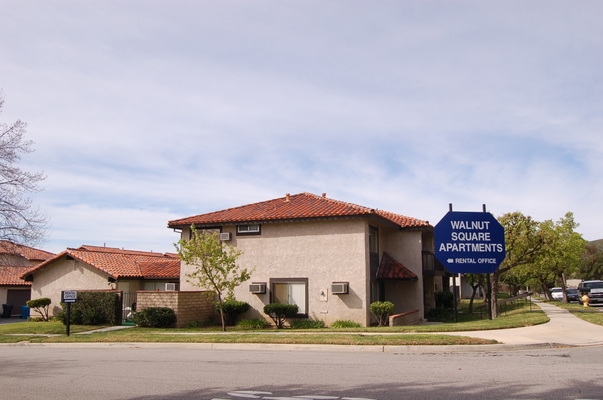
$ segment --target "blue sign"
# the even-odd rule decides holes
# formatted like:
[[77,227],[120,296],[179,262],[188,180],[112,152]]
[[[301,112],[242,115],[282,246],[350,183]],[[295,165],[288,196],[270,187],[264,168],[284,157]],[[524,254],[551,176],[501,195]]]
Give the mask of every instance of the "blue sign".
[[435,257],[452,273],[493,273],[504,260],[506,254],[505,247],[504,228],[494,217],[490,212],[457,212],[449,211],[434,228],[435,250]]

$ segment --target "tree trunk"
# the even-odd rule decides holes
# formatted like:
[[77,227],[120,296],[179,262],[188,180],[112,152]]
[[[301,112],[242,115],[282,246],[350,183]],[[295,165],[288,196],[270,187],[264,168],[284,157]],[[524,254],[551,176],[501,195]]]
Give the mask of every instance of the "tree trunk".
[[492,319],[498,318],[498,305],[497,300],[498,302],[499,280],[499,275],[498,270],[492,274],[491,279],[491,287],[492,287],[490,295],[491,301],[491,311]]

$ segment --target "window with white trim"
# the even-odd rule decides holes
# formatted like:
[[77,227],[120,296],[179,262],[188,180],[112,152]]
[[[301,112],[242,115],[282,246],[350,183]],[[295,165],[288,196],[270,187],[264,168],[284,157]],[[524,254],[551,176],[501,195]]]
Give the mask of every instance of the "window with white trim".
[[244,224],[242,225],[237,225],[237,234],[259,234],[261,233],[261,229],[260,224]]
[[298,314],[308,315],[307,309],[308,305],[307,301],[308,297],[308,278],[292,278],[290,279],[271,279],[271,303],[279,303],[294,304],[298,306]]

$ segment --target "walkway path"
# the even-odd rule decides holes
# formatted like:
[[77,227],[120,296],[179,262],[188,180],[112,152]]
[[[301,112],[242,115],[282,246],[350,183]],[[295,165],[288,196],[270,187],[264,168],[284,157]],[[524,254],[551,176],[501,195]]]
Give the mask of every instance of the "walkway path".
[[598,345],[603,344],[603,326],[596,325],[585,321],[575,316],[566,310],[549,303],[534,301],[549,317],[550,321],[544,324],[527,327],[496,330],[482,331],[448,332],[446,334],[460,335],[479,338],[492,339],[504,344],[513,345],[543,344],[577,346]]

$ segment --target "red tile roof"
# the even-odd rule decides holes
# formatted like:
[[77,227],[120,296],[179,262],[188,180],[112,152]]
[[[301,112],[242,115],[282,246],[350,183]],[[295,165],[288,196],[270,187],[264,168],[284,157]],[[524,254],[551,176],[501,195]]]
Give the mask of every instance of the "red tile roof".
[[16,286],[31,285],[31,282],[27,282],[22,279],[21,276],[32,267],[25,266],[0,266],[0,286]]
[[237,223],[252,223],[329,218],[360,217],[372,216],[386,220],[404,228],[415,228],[430,227],[428,222],[414,218],[380,210],[370,208],[328,198],[324,195],[320,196],[305,192],[294,195],[286,195],[285,197],[223,210],[170,221],[168,223],[169,228],[181,228],[194,224],[198,226],[206,226]]
[[408,269],[401,263],[397,261],[388,254],[384,252],[378,269],[376,278],[386,280],[414,280],[418,279],[417,275]]
[[55,254],[42,250],[37,249],[27,246],[18,244],[8,241],[4,240],[0,240],[0,254],[15,255],[20,256],[30,261],[42,261],[47,260],[54,257]]
[[22,275],[23,278],[33,274],[37,271],[48,267],[55,261],[68,256],[81,261],[101,271],[115,279],[124,278],[169,279],[178,279],[180,275],[180,260],[177,255],[170,253],[160,254],[162,253],[147,252],[104,247],[84,245],[76,249],[69,248],[52,259],[46,261],[31,269]]

